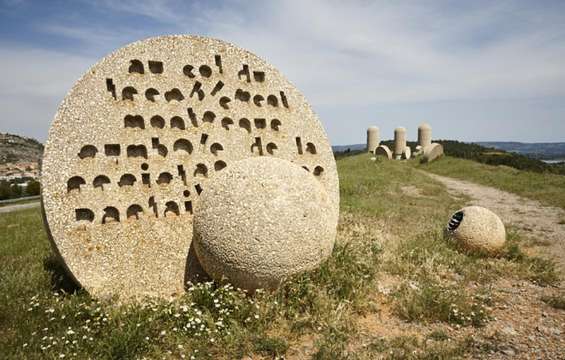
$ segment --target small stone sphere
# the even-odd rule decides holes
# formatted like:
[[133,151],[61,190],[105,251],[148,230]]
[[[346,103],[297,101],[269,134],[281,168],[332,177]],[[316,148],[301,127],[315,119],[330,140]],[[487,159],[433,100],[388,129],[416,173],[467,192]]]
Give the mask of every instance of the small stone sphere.
[[484,253],[493,255],[499,253],[504,246],[506,241],[506,233],[504,225],[498,215],[491,211],[483,207],[477,206],[470,206],[461,209],[452,215],[447,227],[447,231],[456,242],[460,246],[467,251]]
[[253,291],[258,288],[275,289],[286,278],[315,268],[331,255],[335,240],[339,209],[337,204],[333,204],[325,190],[316,177],[305,169],[286,160],[269,157],[253,157],[233,163],[211,180],[202,195],[194,213],[194,243],[197,256],[206,272],[216,280],[226,279],[237,287]]

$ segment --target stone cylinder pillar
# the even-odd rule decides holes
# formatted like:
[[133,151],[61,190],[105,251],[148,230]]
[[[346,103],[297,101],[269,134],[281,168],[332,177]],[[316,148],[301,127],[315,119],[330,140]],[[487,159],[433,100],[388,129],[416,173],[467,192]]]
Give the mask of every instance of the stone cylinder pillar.
[[380,135],[379,128],[375,126],[372,126],[367,129],[367,151],[370,153],[374,153],[375,150],[378,146],[380,142]]
[[432,130],[430,125],[426,123],[422,123],[418,128],[418,144],[423,148],[431,144],[432,140],[431,132]]
[[394,155],[395,159],[397,159],[401,158],[403,154],[406,147],[406,129],[402,127],[399,127],[394,130]]

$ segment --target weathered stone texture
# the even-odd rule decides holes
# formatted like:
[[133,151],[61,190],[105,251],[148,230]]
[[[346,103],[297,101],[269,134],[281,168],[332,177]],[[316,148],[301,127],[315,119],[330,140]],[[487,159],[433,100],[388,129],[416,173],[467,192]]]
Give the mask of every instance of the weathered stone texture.
[[183,292],[188,250],[191,244],[193,227],[193,212],[211,180],[236,161],[252,157],[275,157],[285,159],[305,168],[326,192],[331,209],[338,209],[339,198],[338,179],[331,147],[321,124],[301,93],[270,65],[251,53],[221,40],[192,36],[163,36],[133,43],[112,53],[91,68],[73,87],[60,106],[50,130],[45,149],[42,179],[44,212],[53,243],[78,282],[94,295],[117,294],[127,298],[147,295],[166,297]]
[[431,162],[437,159],[442,156],[443,156],[444,152],[443,147],[441,144],[437,143],[433,143],[423,148],[423,162]]
[[399,127],[394,130],[394,155],[395,159],[401,159],[405,151],[406,145],[406,129],[403,127]]
[[375,149],[379,146],[380,140],[380,135],[379,128],[375,126],[372,126],[367,129],[367,151],[370,153],[374,153]]
[[252,290],[259,288],[274,288],[284,279],[316,267],[331,254],[335,240],[338,212],[324,188],[312,173],[286,160],[262,157],[247,159],[233,163],[213,180],[209,182],[195,210],[194,223],[195,238],[194,245],[198,258],[206,272],[217,280],[226,278],[237,287]]
[[505,246],[506,234],[504,225],[500,218],[493,212],[483,207],[477,206],[470,206],[457,211],[452,217],[448,225],[447,230],[450,235],[456,242],[459,246],[468,251],[474,251],[491,254],[496,254]]
[[381,156],[391,160],[393,157],[392,151],[385,145],[379,145],[375,150],[375,156],[377,157]]
[[418,145],[422,146],[424,148],[432,143],[432,130],[430,125],[426,123],[422,123],[418,128]]

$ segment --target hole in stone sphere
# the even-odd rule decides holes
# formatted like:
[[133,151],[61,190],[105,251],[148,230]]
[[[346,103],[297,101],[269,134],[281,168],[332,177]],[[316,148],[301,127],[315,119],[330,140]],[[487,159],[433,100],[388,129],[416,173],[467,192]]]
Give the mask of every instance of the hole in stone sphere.
[[448,224],[448,231],[452,232],[456,230],[459,226],[463,219],[464,215],[465,214],[461,211],[458,211],[452,216]]
[[189,197],[190,196],[190,192],[189,190],[185,190],[184,189],[183,194],[185,197]]
[[147,163],[143,163],[141,166],[141,169],[145,171],[149,168],[149,165]]

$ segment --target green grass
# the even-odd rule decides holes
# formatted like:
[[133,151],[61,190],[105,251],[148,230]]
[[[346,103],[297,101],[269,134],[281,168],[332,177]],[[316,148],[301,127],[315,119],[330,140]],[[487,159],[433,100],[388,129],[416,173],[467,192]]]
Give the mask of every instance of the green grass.
[[25,204],[39,202],[39,199],[22,199],[22,200],[6,203],[0,203],[0,208],[8,206],[16,205],[20,205]]
[[[396,336],[383,339],[368,339],[358,324],[359,317],[380,311],[374,299],[381,277],[398,277],[399,283],[387,298],[396,316],[414,323],[448,323],[463,327],[479,327],[490,321],[489,308],[494,300],[490,297],[489,286],[498,277],[523,279],[540,284],[553,284],[558,280],[552,262],[526,255],[522,250],[523,243],[518,234],[511,233],[508,247],[497,259],[460,253],[442,237],[442,231],[451,213],[463,205],[463,200],[450,197],[442,186],[407,164],[399,162],[373,162],[365,155],[343,158],[337,162],[341,183],[341,216],[336,243],[332,256],[316,270],[291,279],[274,292],[258,292],[251,296],[224,284],[203,283],[195,286],[182,297],[172,302],[150,299],[142,304],[118,305],[112,299],[98,300],[73,287],[62,266],[50,249],[38,208],[0,215],[0,354],[6,359],[35,358],[90,358],[105,359],[160,358],[164,357],[210,359],[252,356],[274,358],[311,343],[307,356],[317,359],[359,358],[370,359],[375,357],[420,359],[431,358],[461,358],[476,353],[476,346],[466,340],[446,338],[445,334],[430,334],[430,339]],[[405,186],[419,189],[416,193],[404,193]]]
[[480,184],[494,187],[532,199],[537,200],[544,204],[558,207],[565,208],[565,176],[560,175],[522,171],[508,167],[502,166],[494,166],[482,164],[474,161],[454,158],[450,157],[444,157],[440,161],[436,161],[429,164],[415,165],[418,168],[440,175],[466,180]]
[[540,299],[552,307],[556,309],[563,310],[565,310],[565,293],[561,293],[563,294],[560,294],[544,296]]

